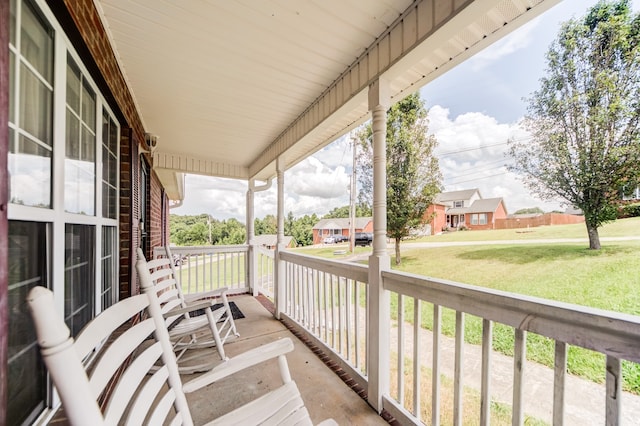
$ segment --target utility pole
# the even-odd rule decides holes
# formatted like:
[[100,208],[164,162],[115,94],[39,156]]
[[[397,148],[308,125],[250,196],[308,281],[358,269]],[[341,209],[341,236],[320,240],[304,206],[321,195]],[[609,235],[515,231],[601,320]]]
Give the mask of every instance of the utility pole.
[[354,254],[355,248],[355,230],[356,208],[355,209],[356,185],[356,141],[357,139],[352,132],[351,137],[353,150],[353,162],[351,179],[350,200],[350,219],[349,240],[350,252]]

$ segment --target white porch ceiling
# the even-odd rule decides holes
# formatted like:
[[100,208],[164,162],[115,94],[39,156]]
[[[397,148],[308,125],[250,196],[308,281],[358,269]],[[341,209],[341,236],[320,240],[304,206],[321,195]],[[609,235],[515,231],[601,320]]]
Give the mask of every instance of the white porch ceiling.
[[276,157],[282,156],[288,168],[368,119],[366,86],[380,75],[389,81],[393,99],[399,100],[551,6],[560,0],[332,0],[314,1],[292,0],[95,0],[112,41],[120,65],[138,106],[146,131],[158,136],[158,145],[154,153],[154,167],[173,200],[181,197],[179,174],[185,172],[244,179],[274,177]]

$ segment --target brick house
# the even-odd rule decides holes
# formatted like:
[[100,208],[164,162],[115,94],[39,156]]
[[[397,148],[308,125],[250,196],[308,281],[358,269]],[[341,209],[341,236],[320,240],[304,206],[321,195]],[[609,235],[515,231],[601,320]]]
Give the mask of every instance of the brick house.
[[[341,235],[349,237],[350,223],[350,218],[329,218],[327,219],[321,219],[313,228],[313,244],[318,244],[322,243],[324,238],[330,236]],[[373,221],[372,217],[361,217],[356,219],[354,228],[355,232],[373,232]]]
[[507,211],[503,199],[499,198],[483,199],[478,189],[471,189],[455,191],[444,192],[437,195],[433,203],[428,209],[424,217],[428,217],[435,213],[432,229],[432,235],[448,228],[459,228],[463,226],[469,229],[479,230],[480,229],[495,229],[495,221],[498,219],[503,219],[507,217]]

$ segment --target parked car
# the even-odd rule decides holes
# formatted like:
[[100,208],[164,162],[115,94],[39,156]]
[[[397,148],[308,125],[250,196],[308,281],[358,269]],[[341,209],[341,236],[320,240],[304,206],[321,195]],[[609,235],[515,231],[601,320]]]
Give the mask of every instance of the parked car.
[[345,235],[339,234],[338,235],[334,235],[335,244],[336,243],[346,242],[349,241],[349,237]]
[[373,234],[371,233],[356,233],[355,236],[355,243],[354,241],[355,246],[368,246],[372,244],[373,238]]
[[334,236],[324,237],[323,242],[325,244],[334,244],[336,242]]

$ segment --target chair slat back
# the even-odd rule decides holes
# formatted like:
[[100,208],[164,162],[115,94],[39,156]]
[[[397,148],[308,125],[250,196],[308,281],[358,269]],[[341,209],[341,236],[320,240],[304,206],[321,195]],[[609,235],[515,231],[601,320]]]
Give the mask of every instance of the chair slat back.
[[[164,423],[193,424],[180,382],[175,357],[171,348],[163,318],[159,314],[159,302],[146,294],[133,296],[117,303],[100,314],[85,327],[74,341],[62,317],[57,314],[51,291],[42,287],[36,287],[30,292],[28,300],[45,364],[60,395],[67,417],[72,425],[129,424],[145,424],[152,418]],[[153,367],[158,365],[159,359],[161,367],[155,372]],[[124,325],[129,328],[123,331],[119,328]],[[158,332],[158,324],[165,333]]]

